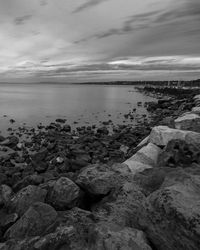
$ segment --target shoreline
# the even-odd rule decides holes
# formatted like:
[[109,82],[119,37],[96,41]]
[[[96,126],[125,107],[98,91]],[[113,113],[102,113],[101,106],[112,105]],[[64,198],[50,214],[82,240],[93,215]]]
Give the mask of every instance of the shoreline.
[[[174,149],[165,149],[172,139],[183,140],[188,144],[188,139],[184,139],[187,133],[191,136],[190,143],[194,142],[200,127],[200,122],[191,128],[193,132],[184,130],[192,126],[191,119],[200,119],[197,117],[187,118],[188,114],[200,99],[194,99],[194,93],[183,98],[159,96],[158,102],[146,103],[147,108],[151,115],[151,121],[140,123],[134,128],[129,125],[122,125],[115,128],[111,136],[108,129],[109,121],[98,128],[91,126],[80,127],[74,132],[64,119],[59,119],[45,127],[41,126],[39,134],[33,129],[19,133],[30,133],[31,142],[21,143],[17,137],[12,135],[6,138],[0,135],[0,198],[1,214],[6,218],[0,226],[2,232],[0,249],[14,250],[17,245],[20,250],[37,249],[56,249],[57,245],[67,241],[74,244],[73,249],[78,250],[80,245],[89,250],[96,249],[95,244],[107,237],[107,230],[111,233],[114,246],[118,242],[117,238],[122,237],[120,242],[122,249],[126,249],[127,241],[132,240],[147,250],[154,249],[159,250],[182,249],[182,244],[188,244],[183,235],[181,235],[183,242],[177,242],[176,231],[170,244],[168,238],[172,237],[170,229],[163,233],[168,236],[163,236],[162,227],[153,224],[149,216],[159,215],[160,211],[154,212],[153,203],[151,209],[147,211],[151,195],[155,196],[157,191],[163,192],[162,184],[171,174],[176,176],[176,170],[181,177],[182,171],[188,171],[179,167],[185,164],[190,164],[190,160],[182,163],[181,158],[173,155]],[[46,216],[47,210],[52,216],[48,217],[48,225],[53,225],[50,232],[46,231],[46,224],[37,216],[37,212]],[[199,241],[192,234],[189,243],[194,245],[193,250]],[[23,222],[28,217],[25,232],[23,228]],[[35,227],[40,233],[36,232],[29,223],[35,223]],[[69,238],[72,232],[77,242]],[[36,214],[37,220],[33,221],[32,213]],[[181,121],[180,117],[184,117],[185,112],[187,117]],[[40,248],[33,248],[41,242]],[[125,117],[130,117],[132,113],[127,113]],[[176,179],[173,185],[178,185]],[[180,133],[178,129],[185,129]],[[162,167],[158,168],[158,161]],[[156,230],[161,231],[159,236]],[[168,161],[171,156],[173,161]],[[94,239],[90,238],[95,233]],[[172,248],[177,244],[178,248]],[[117,228],[117,232],[112,228]],[[85,229],[88,233],[83,233]]]

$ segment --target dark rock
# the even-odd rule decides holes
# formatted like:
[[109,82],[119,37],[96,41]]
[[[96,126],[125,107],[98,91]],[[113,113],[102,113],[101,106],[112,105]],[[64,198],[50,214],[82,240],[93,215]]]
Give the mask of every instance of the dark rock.
[[200,172],[199,165],[193,168],[177,169],[170,174],[165,180],[160,189],[151,194],[142,205],[138,217],[140,226],[146,233],[148,237],[157,249],[162,250],[176,250],[189,249],[194,250],[199,249],[200,243],[200,233],[199,229],[200,225]]
[[18,143],[19,143],[19,141],[18,137],[14,136],[8,136],[2,143],[1,141],[1,145],[7,146],[11,148],[15,148]]
[[67,132],[71,132],[71,126],[69,125],[64,125],[62,128],[63,131]]
[[93,195],[106,195],[112,190],[116,188],[124,182],[129,174],[131,174],[130,170],[129,169],[126,165],[121,164],[117,165],[118,164],[111,166],[111,167],[105,164],[104,165],[100,164],[94,164],[96,165],[91,165],[83,169],[78,176],[76,183],[82,188],[89,193]]
[[149,245],[144,233],[143,232],[136,229],[127,227],[123,228],[111,223],[99,223],[94,226],[90,228],[89,235],[90,235],[89,240],[89,249],[94,250],[92,249],[99,250],[114,250],[118,249],[125,250],[151,250],[151,247]]
[[65,123],[66,121],[66,119],[63,119],[60,118],[56,119],[56,122],[61,123]]
[[41,236],[47,233],[54,224],[56,220],[57,216],[56,212],[50,205],[39,202],[33,204],[19,220],[7,230],[5,234],[5,238],[10,239],[10,238],[23,239],[26,237]]
[[44,180],[43,176],[35,174],[29,176],[27,176],[21,180],[16,183],[15,183],[13,187],[14,191],[17,191],[29,185],[37,185],[41,184]]
[[7,176],[5,174],[1,173],[0,174],[0,185],[5,184],[6,184],[7,180]]
[[163,151],[159,156],[157,165],[160,167],[171,167],[175,168],[176,167],[190,167],[192,163],[200,163],[200,150],[198,146],[198,145],[186,143],[184,140],[170,140],[167,145]]
[[138,219],[137,215],[141,209],[141,205],[145,197],[142,193],[139,187],[134,183],[132,179],[130,179],[130,180],[126,182],[119,187],[113,192],[112,192],[100,202],[93,206],[92,210],[95,215],[100,221],[111,222],[118,225],[122,227],[137,227],[138,225]]
[[65,177],[62,177],[53,183],[51,188],[49,188],[46,201],[54,207],[59,210],[65,210],[77,206],[81,201],[82,194],[80,188],[73,182],[69,179]]
[[21,216],[23,215],[30,206],[36,202],[44,202],[47,192],[39,187],[31,185],[29,185],[21,190],[16,194],[13,196],[10,202],[9,208],[13,211],[14,211]]
[[37,162],[35,163],[41,162],[45,159],[48,153],[48,150],[45,148],[42,149],[38,152],[34,154],[33,154],[30,156],[32,160],[32,161]]
[[12,197],[13,193],[12,189],[9,186],[5,185],[1,185],[0,188],[0,206],[4,206],[2,205],[8,206],[8,204],[9,204]]

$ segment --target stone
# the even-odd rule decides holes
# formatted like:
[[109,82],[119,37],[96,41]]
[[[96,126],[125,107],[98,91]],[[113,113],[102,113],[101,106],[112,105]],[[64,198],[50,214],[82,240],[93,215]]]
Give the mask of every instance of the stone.
[[64,125],[62,128],[63,131],[67,132],[71,132],[71,126],[69,125]]
[[53,182],[52,186],[53,187],[49,188],[46,201],[54,207],[59,210],[64,210],[75,207],[76,206],[81,202],[82,194],[81,190],[80,189],[74,182],[69,179],[65,177],[62,177],[57,180],[58,181]]
[[149,195],[141,205],[140,213],[138,215],[138,222],[141,228],[146,232],[147,236],[156,248],[160,250],[166,250],[199,249],[200,243],[200,171],[199,166],[194,166],[196,167],[184,169],[178,169],[169,174],[162,185],[161,188]]
[[29,237],[40,236],[46,233],[50,230],[51,226],[53,226],[57,218],[57,212],[49,205],[44,203],[38,202],[37,202],[33,204],[19,220],[7,230],[4,237],[7,239],[15,238],[18,239],[24,239],[25,237]]
[[4,146],[0,145],[0,159],[5,159],[3,160],[8,159],[10,159],[16,152],[12,149],[6,146]]
[[57,121],[55,122],[61,123],[65,123],[66,121],[66,119],[59,118],[55,120]]
[[158,159],[158,164],[157,162],[158,167],[174,167],[172,168],[181,167],[190,167],[193,163],[197,163],[200,164],[200,148],[197,146],[193,144],[189,144],[187,143],[183,140],[170,140],[167,145],[159,156]]
[[13,194],[13,192],[11,188],[11,187],[8,186],[3,184],[3,185],[0,186],[0,206],[4,205],[7,206],[9,205],[7,204],[9,204]]
[[42,149],[38,152],[30,155],[32,161],[36,162],[37,163],[42,162],[46,157],[48,153],[48,150],[45,148]]
[[161,150],[160,148],[152,143],[150,143],[146,146],[145,146],[142,148],[135,154],[130,158],[123,163],[126,164],[134,174],[137,172],[143,171],[144,169],[149,168],[156,166],[158,157],[159,153],[160,155]]
[[122,227],[137,227],[138,223],[137,215],[141,209],[141,205],[145,197],[140,188],[134,182],[132,178],[131,178],[123,184],[118,187],[107,196],[98,203],[92,206],[92,211],[93,213],[99,221],[103,221],[113,223],[118,225]]
[[95,249],[96,250],[114,250],[118,249],[127,250],[151,250],[151,248],[148,243],[146,237],[143,232],[133,228],[122,228],[114,224],[103,223],[99,223],[94,226],[95,227],[90,228],[89,235],[90,233],[89,242],[89,249],[91,250]]
[[191,112],[195,114],[196,114],[200,115],[200,107],[193,107]]
[[105,164],[95,164],[87,167],[82,170],[78,176],[76,182],[78,185],[88,193],[92,195],[106,195],[112,190],[116,188],[122,183],[126,180],[127,175],[131,174],[131,172],[126,164],[116,164],[112,166],[111,167]]
[[14,184],[13,189],[14,191],[18,191],[23,188],[29,185],[36,185],[36,186],[42,183],[43,183],[44,179],[43,176],[36,174],[31,174],[33,175],[29,175],[25,177],[16,183]]
[[166,126],[157,126],[153,128],[149,136],[149,142],[150,142],[158,146],[162,147],[166,146],[168,142],[174,139],[185,140],[186,144],[187,143],[198,145],[200,146],[200,133],[193,132],[191,131],[187,131],[175,129],[170,128]]
[[175,128],[183,130],[188,130],[196,132],[200,132],[200,116],[197,114],[190,113],[186,113],[179,117],[174,121],[175,123]]
[[42,189],[39,187],[33,185],[29,185],[21,190],[16,194],[13,196],[10,202],[9,207],[11,210],[15,212],[21,216],[25,213],[30,206],[36,202],[44,202],[47,192],[46,190]]
[[16,146],[19,142],[19,138],[15,136],[9,136],[6,138],[7,139],[0,143],[0,144],[4,146],[7,146],[11,148],[17,147]]
[[5,184],[6,184],[7,180],[7,178],[6,174],[0,173],[0,185]]

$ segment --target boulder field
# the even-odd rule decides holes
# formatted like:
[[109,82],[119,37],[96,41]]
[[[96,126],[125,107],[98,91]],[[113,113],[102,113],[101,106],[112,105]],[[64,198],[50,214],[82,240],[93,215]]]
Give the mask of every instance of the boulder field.
[[[96,132],[88,132],[86,136],[80,133],[79,138],[71,134],[70,129],[67,125],[59,126],[51,124],[47,131],[34,136],[31,142],[22,145],[14,135],[7,138],[0,137],[0,250],[161,250],[200,250],[200,244],[200,114],[199,110],[200,96],[196,96],[189,102],[175,102],[179,111],[178,116],[174,113],[173,120],[164,118],[169,100],[159,101],[159,109],[163,110],[161,124],[152,127],[147,137],[147,129],[142,138],[140,129],[134,148],[128,149],[133,145],[130,138],[125,141],[125,137],[132,136],[132,130],[119,131],[109,138],[105,128]],[[117,163],[110,159],[114,154],[119,159]],[[150,104],[149,109],[155,109],[155,104]],[[101,159],[96,157],[101,151]],[[64,119],[58,123],[65,123]],[[182,108],[186,105],[187,109]]]

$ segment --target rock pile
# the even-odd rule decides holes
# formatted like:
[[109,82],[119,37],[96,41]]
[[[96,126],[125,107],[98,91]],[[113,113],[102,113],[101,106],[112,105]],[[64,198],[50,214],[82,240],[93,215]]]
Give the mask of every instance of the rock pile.
[[[168,109],[167,105],[171,100],[161,100],[156,104],[152,104],[148,107],[161,110],[160,123],[151,129],[147,128],[142,135],[142,127],[136,131],[130,128],[121,128],[111,136],[105,127],[101,129],[84,128],[80,129],[79,134],[74,134],[67,125],[61,125],[65,121],[59,120],[38,134],[34,134],[31,141],[19,146],[20,141],[14,137],[0,138],[0,250],[62,250],[66,249],[81,250],[113,250],[117,249],[130,250],[198,250],[200,245],[200,139],[198,107],[191,107],[200,103],[200,95],[193,99],[182,102],[174,100],[173,105],[179,110],[173,112],[173,122],[170,121],[170,126],[163,121],[173,108]],[[127,147],[133,147],[127,154]],[[132,152],[131,158],[126,157]],[[113,163],[114,158],[119,163]],[[176,114],[183,116],[177,118]],[[191,112],[187,112],[190,106]],[[151,132],[148,136],[147,131]]]

